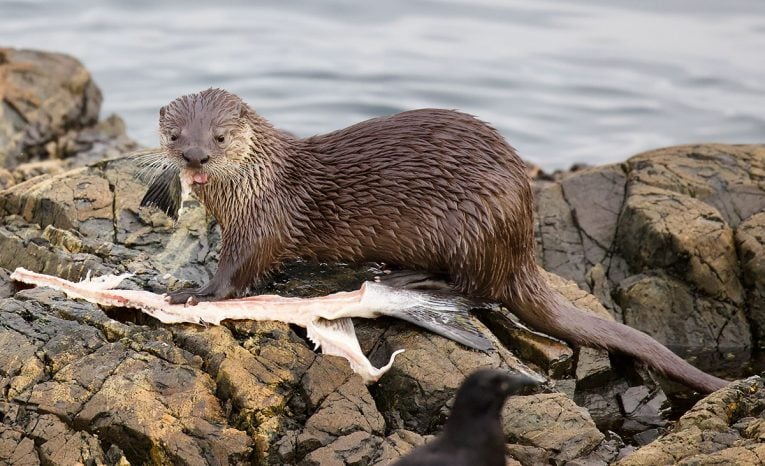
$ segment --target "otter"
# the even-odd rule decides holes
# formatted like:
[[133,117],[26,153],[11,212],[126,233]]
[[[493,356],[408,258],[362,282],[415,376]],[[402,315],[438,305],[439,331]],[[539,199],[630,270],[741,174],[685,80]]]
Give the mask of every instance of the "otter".
[[574,344],[622,352],[699,391],[712,392],[728,383],[697,369],[645,333],[578,309],[550,287],[536,262],[534,253],[532,191],[522,159],[494,128],[472,116],[453,110],[422,109],[371,119],[331,133],[300,139],[278,130],[235,95],[219,88],[179,97],[159,110],[161,150],[154,163],[164,165],[164,171],[150,187],[142,204],[156,204],[171,212],[178,204],[168,200],[169,185],[179,178],[184,189],[191,190],[220,224],[222,233],[219,267],[211,280],[199,289],[181,289],[167,295],[171,303],[193,303],[200,299],[224,299],[244,290],[289,258],[328,262],[380,262],[447,275],[459,293],[504,304],[531,327]]

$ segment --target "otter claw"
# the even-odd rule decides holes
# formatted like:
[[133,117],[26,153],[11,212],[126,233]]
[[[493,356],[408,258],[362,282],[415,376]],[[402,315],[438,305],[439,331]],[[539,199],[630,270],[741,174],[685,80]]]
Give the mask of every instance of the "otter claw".
[[193,306],[198,304],[204,297],[209,295],[200,290],[190,290],[186,289],[168,293],[165,296],[165,301],[171,304],[182,304],[186,306]]

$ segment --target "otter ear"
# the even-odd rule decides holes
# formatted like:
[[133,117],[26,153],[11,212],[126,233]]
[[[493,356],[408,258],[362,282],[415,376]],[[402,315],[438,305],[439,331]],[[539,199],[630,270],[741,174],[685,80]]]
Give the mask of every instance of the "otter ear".
[[166,110],[166,106],[162,106],[164,107],[161,107],[159,112],[160,118],[164,118]]

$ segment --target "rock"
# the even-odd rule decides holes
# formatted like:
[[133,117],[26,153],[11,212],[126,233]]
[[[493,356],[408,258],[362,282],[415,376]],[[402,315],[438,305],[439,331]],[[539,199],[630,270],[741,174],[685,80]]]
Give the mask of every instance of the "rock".
[[8,188],[16,183],[13,173],[8,170],[4,168],[0,168],[0,191]]
[[23,466],[35,466],[41,464],[39,457],[35,449],[35,442],[29,437],[25,436],[23,432],[18,430],[8,428],[3,425],[0,428],[0,460],[5,464],[9,464]]
[[577,387],[575,394],[571,398],[580,406],[586,408],[596,426],[602,431],[622,431],[622,427],[626,420],[625,415],[620,407],[619,398],[622,393],[629,388],[628,382],[622,379],[617,379],[586,387]]
[[546,184],[535,193],[536,215],[536,220],[539,230],[537,247],[541,255],[541,261],[545,266],[545,270],[551,270],[564,277],[575,281],[581,286],[586,285],[585,278],[587,262],[585,256],[581,235],[577,227],[575,218],[564,196],[562,187],[558,184]]
[[765,212],[756,214],[739,224],[736,233],[736,242],[742,270],[742,281],[748,289],[747,296],[748,316],[752,324],[753,337],[759,349],[765,348]]
[[736,228],[740,222],[765,209],[765,145],[739,145],[703,144],[671,147],[656,150],[637,155],[627,161],[630,184],[643,184],[689,196],[711,206],[732,228]]
[[49,176],[18,184],[7,191],[0,201],[0,208],[8,215],[20,215],[25,221],[36,224],[43,228],[49,225],[62,229],[69,230],[75,229],[84,236],[98,242],[123,243],[126,238],[145,223],[139,221],[138,205],[143,188],[135,177],[137,169],[129,160],[122,159],[98,165],[76,169],[56,176]]
[[173,339],[185,350],[198,356],[203,362],[205,370],[216,382],[216,395],[233,409],[232,422],[247,429],[257,442],[259,457],[267,455],[271,445],[278,440],[289,423],[288,400],[294,392],[294,387],[317,356],[284,324],[273,322],[244,322],[234,324],[237,335],[243,336],[243,341],[239,341],[226,326],[212,327],[207,329],[195,326],[175,326]]
[[378,451],[372,466],[382,466],[387,465],[400,457],[405,455],[418,446],[425,444],[425,438],[414,432],[400,429],[394,431],[383,440],[382,444],[378,447]]
[[623,411],[628,420],[622,426],[622,431],[640,433],[656,427],[661,427],[668,424],[662,411],[663,406],[667,401],[667,396],[660,390],[652,390],[645,386],[637,386],[629,388],[619,395]]
[[608,267],[612,256],[618,219],[623,205],[626,180],[623,168],[617,164],[603,167],[589,168],[573,172],[561,177],[560,183],[541,184],[536,194],[536,214],[540,227],[539,246],[546,269],[575,282],[580,286],[587,287],[586,274],[588,268],[602,262]]
[[657,440],[640,449],[616,463],[623,466],[634,465],[642,466],[670,464],[697,465],[728,464],[762,464],[762,460],[765,456],[765,425],[762,421],[761,414],[765,408],[765,387],[761,377],[753,377],[730,385],[707,397],[682,416],[671,431]]
[[302,466],[360,466],[369,464],[377,454],[377,449],[380,443],[380,439],[364,432],[359,431],[339,438],[329,445],[318,449],[312,452],[303,460],[298,464]]
[[[621,438],[616,434],[608,431],[606,439],[597,448],[587,455],[573,460],[565,464],[568,466],[604,466],[610,464],[620,456],[621,452],[625,450],[625,445]],[[540,464],[538,463],[528,463],[531,464]]]
[[613,372],[610,361],[608,352],[603,350],[583,347],[578,350],[577,358],[576,371],[577,386],[584,388],[591,386],[601,385],[616,376]]
[[165,330],[153,331],[122,327],[123,341],[109,341],[100,328],[88,324],[105,320],[103,313],[94,306],[77,304],[83,312],[61,319],[54,294],[48,293],[35,300],[23,301],[7,299],[0,304],[0,343],[13,345],[21,351],[3,364],[3,402],[12,409],[30,409],[39,413],[51,413],[30,424],[25,416],[19,416],[12,426],[39,442],[38,454],[41,460],[61,464],[90,460],[103,462],[102,442],[118,445],[131,462],[157,461],[194,463],[209,460],[221,462],[242,461],[251,455],[252,447],[248,434],[228,426],[223,408],[215,396],[215,384],[209,376],[192,366],[190,354],[179,350],[169,351],[173,346],[170,334]]
[[11,167],[34,156],[55,157],[59,154],[59,137],[69,130],[82,128],[96,124],[101,102],[101,93],[88,72],[78,61],[67,55],[35,51],[1,48],[0,53],[0,140],[0,166]]
[[106,456],[102,449],[97,437],[86,432],[76,432],[71,429],[56,416],[49,414],[38,416],[33,414],[27,425],[30,432],[30,436],[40,444],[39,453],[41,461],[50,464],[86,464],[90,463],[101,464],[105,463]]
[[510,442],[534,446],[549,451],[557,461],[567,461],[592,452],[605,437],[596,427],[586,410],[577,406],[572,400],[560,393],[553,393],[510,398],[503,409],[503,423]]
[[701,359],[707,355],[714,356],[715,351],[739,354],[748,352],[751,347],[751,336],[747,320],[742,308],[734,305],[694,293],[690,287],[679,280],[663,274],[649,275],[634,275],[619,284],[616,300],[623,311],[625,323],[649,334],[681,355],[695,355]]
[[515,351],[517,355],[541,368],[550,376],[556,378],[563,378],[571,372],[573,357],[573,350],[566,344],[558,340],[533,330],[524,325],[513,315],[504,309],[497,310],[485,310],[481,319],[505,346]]
[[[384,331],[369,354],[372,360],[387,358],[391,348],[406,348],[406,352],[399,355],[394,366],[376,385],[373,395],[389,429],[405,429],[424,434],[440,430],[448,414],[447,406],[451,406],[456,390],[466,375],[479,368],[487,367],[504,368],[529,374],[533,372],[495,341],[497,351],[485,353],[467,349],[452,341],[413,328],[404,322],[394,321],[386,325],[378,319],[365,324],[377,328],[384,325]],[[475,324],[483,329],[479,321]]]
[[305,442],[311,445],[326,445],[334,441],[338,437],[358,431],[362,431],[379,436],[385,432],[385,422],[382,416],[375,407],[375,403],[368,390],[359,377],[348,377],[347,381],[332,392],[322,401],[316,412],[307,419],[303,433],[298,438],[298,450],[302,449],[300,443]]
[[686,195],[650,186],[636,185],[630,188],[619,228],[620,249],[628,261],[639,270],[656,269],[668,269],[687,280],[691,284],[712,297],[740,304],[743,298],[743,289],[738,278],[739,274],[732,229],[712,206]]
[[507,444],[506,447],[507,454],[514,460],[523,465],[534,465],[549,464],[551,453],[547,450],[543,448],[531,446],[515,444]]
[[[683,353],[694,353],[703,361],[707,354],[721,354],[734,365],[746,365],[752,342],[750,321],[757,329],[761,319],[759,277],[765,275],[747,258],[758,257],[762,242],[758,239],[765,207],[765,147],[756,145],[709,145],[668,147],[638,155],[621,164],[589,168],[556,176],[556,182],[544,181],[535,183],[537,198],[535,209],[538,256],[547,270],[577,282],[579,286],[594,293],[615,317],[639,328]],[[725,363],[717,358],[713,364]],[[631,308],[622,315],[624,306]],[[753,339],[761,340],[758,332]]]

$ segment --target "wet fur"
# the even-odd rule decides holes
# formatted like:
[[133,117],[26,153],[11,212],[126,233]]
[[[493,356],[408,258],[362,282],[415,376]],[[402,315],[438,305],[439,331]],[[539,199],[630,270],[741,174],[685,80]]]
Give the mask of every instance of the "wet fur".
[[[379,261],[422,270],[446,273],[462,293],[505,303],[525,322],[542,331],[574,343],[624,352],[694,388],[708,393],[727,383],[696,369],[644,333],[579,310],[550,288],[537,266],[534,255],[532,193],[522,160],[493,128],[471,116],[451,110],[421,109],[369,120],[335,132],[300,140],[277,130],[231,93],[213,89],[176,99],[161,111],[160,126],[166,161],[180,170],[184,167],[179,151],[193,143],[210,149],[209,182],[192,189],[221,225],[223,233],[219,268],[211,282],[199,290],[175,294],[178,301],[192,295],[226,297],[240,291],[286,260],[299,257],[321,261]],[[226,146],[216,146],[212,141],[216,127],[225,127],[232,137]],[[183,141],[169,142],[169,133],[180,130]]]

